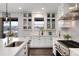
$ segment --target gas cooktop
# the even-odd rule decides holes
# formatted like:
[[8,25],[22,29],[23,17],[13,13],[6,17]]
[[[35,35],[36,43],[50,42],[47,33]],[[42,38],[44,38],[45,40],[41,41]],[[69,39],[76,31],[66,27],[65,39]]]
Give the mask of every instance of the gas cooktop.
[[69,48],[79,48],[79,43],[72,40],[58,40],[58,42],[68,47]]

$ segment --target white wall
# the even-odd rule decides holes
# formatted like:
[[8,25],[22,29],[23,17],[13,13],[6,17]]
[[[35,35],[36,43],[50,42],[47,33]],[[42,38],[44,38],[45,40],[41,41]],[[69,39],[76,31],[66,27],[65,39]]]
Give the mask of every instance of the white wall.
[[[22,33],[21,35],[22,31],[22,22],[23,24],[22,19],[22,13],[11,13],[11,17],[18,17],[18,26],[19,36],[20,38],[22,34],[23,35]],[[0,13],[0,17],[2,17],[2,13]]]
[[75,20],[76,22],[75,26],[72,31],[72,40],[79,42],[79,20]]

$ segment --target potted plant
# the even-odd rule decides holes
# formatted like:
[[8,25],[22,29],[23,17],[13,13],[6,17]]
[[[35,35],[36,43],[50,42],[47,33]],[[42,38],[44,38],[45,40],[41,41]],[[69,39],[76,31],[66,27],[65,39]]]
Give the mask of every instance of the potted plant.
[[67,41],[68,40],[72,37],[68,34],[65,34],[64,37]]
[[9,41],[13,41],[12,40],[14,36],[14,32],[8,32]]

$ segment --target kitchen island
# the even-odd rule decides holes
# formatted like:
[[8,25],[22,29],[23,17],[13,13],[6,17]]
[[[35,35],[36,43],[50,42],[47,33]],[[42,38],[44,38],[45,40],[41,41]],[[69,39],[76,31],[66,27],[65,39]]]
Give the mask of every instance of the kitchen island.
[[[17,46],[17,47],[6,47],[6,46],[0,47],[0,56],[27,56],[27,43],[28,41],[23,41],[23,43],[20,46]],[[14,41],[10,43],[10,44],[16,41],[17,42],[17,41],[20,41],[20,40],[16,40],[14,39]],[[22,40],[21,40],[22,41]]]

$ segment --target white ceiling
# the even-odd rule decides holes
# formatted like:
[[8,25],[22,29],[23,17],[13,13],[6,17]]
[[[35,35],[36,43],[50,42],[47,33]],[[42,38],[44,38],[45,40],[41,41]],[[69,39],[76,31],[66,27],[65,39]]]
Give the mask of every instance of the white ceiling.
[[[8,6],[8,12],[23,12],[27,11],[34,12],[56,12],[59,5],[58,3],[9,3]],[[6,4],[4,3],[0,3],[0,12],[6,11]],[[17,8],[21,7],[23,9],[20,10]],[[40,9],[42,8],[46,8],[44,10]]]
[[[57,12],[58,6],[60,6],[61,3],[8,3],[8,12],[17,12],[15,13],[20,12],[27,12],[25,11],[32,12],[53,12],[51,13]],[[6,11],[6,4],[4,3],[0,3],[0,12]],[[17,8],[21,7],[23,9],[20,10]],[[40,9],[42,8],[46,8],[44,10]],[[69,6],[72,5],[74,4],[69,4]]]

